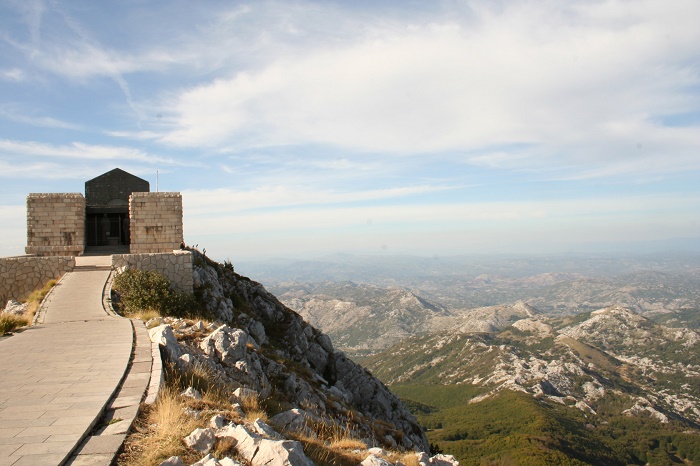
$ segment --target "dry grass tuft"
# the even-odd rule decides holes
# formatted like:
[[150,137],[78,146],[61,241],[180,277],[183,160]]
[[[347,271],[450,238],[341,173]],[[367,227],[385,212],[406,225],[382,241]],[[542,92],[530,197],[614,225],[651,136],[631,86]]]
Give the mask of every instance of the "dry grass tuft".
[[0,315],[0,335],[10,332],[18,328],[29,325],[31,323],[31,319],[25,315],[5,314],[4,313]]
[[42,288],[35,290],[31,293],[29,295],[24,301],[29,303],[36,302],[40,303],[48,293],[56,284],[58,280],[56,279],[52,279],[47,282]]
[[40,305],[44,298],[57,282],[57,280],[51,279],[43,287],[30,293],[26,299],[20,300],[24,303],[28,303],[25,311],[22,315],[0,314],[0,335],[14,330],[21,327],[31,325],[34,317]]
[[211,452],[212,455],[217,458],[232,457],[237,456],[238,454],[234,447],[235,447],[236,441],[230,438],[224,438],[216,442],[215,448]]
[[269,418],[268,414],[264,411],[260,410],[261,411],[254,410],[256,411],[251,411],[245,412],[245,421],[251,423],[258,419],[265,423],[269,423]]
[[143,322],[147,322],[152,319],[156,317],[161,317],[157,310],[151,309],[144,309],[146,310],[141,310],[133,312],[128,313],[129,318],[142,320]]
[[182,439],[191,433],[195,428],[203,426],[204,421],[195,419],[185,413],[183,401],[174,387],[166,386],[162,390],[155,404],[146,411],[145,416],[138,418],[136,425],[136,432],[130,436],[125,444],[124,454],[120,457],[118,464],[133,466],[150,466],[157,465],[171,456],[180,456],[186,463],[190,464],[197,461],[201,455],[194,454],[183,444]]
[[400,462],[407,466],[419,466],[418,457],[415,452],[411,452],[399,453],[393,452],[389,454],[387,459],[392,463]]
[[335,449],[348,450],[364,450],[368,448],[365,442],[359,439],[349,437],[347,438],[342,438],[334,439],[330,441],[330,447]]
[[344,426],[336,423],[313,419],[307,419],[306,428],[299,431],[284,431],[287,437],[299,441],[303,444],[306,455],[317,465],[349,466],[358,464],[365,459],[367,446],[362,440],[355,438],[349,424]]
[[[123,454],[119,459],[118,464],[124,466],[155,466],[171,456],[180,456],[186,464],[191,464],[199,460],[202,455],[187,449],[182,440],[196,428],[206,426],[211,415],[222,412],[227,418],[233,418],[226,411],[230,406],[229,388],[218,383],[211,369],[204,365],[192,365],[184,372],[177,371],[172,364],[165,364],[166,382],[155,404],[137,419],[136,432],[128,437]],[[224,456],[231,456],[232,445],[225,442],[218,442],[215,446],[215,453]],[[179,396],[181,392],[190,386],[198,390],[202,395],[202,400]],[[186,408],[202,411],[197,420],[185,412]]]
[[288,432],[287,437],[301,442],[304,447],[304,451],[314,464],[322,466],[355,466],[362,462],[366,456],[364,449],[360,452],[342,448],[334,447],[321,438],[315,438],[307,435],[301,432]]
[[258,419],[266,423],[269,422],[269,416],[258,394],[254,392],[253,393],[242,396],[238,401],[245,415],[245,421],[251,423]]

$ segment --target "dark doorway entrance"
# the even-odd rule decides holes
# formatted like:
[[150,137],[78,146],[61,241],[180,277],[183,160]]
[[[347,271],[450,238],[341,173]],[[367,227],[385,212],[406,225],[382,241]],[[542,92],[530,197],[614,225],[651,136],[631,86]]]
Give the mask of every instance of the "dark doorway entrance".
[[90,212],[86,214],[86,246],[111,246],[130,245],[129,220],[128,213],[124,212]]

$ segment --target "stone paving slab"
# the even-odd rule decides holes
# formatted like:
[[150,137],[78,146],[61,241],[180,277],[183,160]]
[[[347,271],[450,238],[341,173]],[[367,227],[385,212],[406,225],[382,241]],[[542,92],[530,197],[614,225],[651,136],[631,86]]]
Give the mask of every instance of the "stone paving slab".
[[66,274],[50,294],[44,306],[43,321],[37,325],[0,341],[0,466],[45,465],[62,465],[94,426],[122,380],[129,363],[134,337],[130,320],[108,316],[102,306],[102,290],[109,274],[108,270],[78,270]]
[[[132,320],[136,345],[132,353],[134,356],[121,385],[105,410],[100,422],[101,427],[95,429],[79,448],[74,451],[72,456],[66,464],[71,465],[87,465],[91,466],[108,465],[120,452],[124,439],[131,428],[139,411],[141,401],[153,375],[151,364],[139,363],[134,363],[135,355],[152,348],[152,344],[147,335],[147,331],[143,322],[138,320]],[[155,393],[148,396],[155,397]]]

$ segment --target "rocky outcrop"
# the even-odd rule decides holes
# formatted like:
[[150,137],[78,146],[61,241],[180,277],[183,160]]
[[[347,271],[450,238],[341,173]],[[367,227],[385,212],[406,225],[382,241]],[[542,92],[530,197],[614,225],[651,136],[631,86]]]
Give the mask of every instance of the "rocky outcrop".
[[[233,440],[236,449],[241,456],[253,466],[313,466],[313,464],[303,452],[303,446],[297,441],[267,438],[257,433],[252,432],[244,426],[239,425],[232,429],[228,429],[220,438],[229,438]],[[270,430],[269,426],[265,426],[262,431]]]
[[194,251],[194,280],[196,292],[219,323],[208,327],[198,323],[183,326],[181,321],[169,319],[151,330],[152,339],[160,344],[165,357],[182,367],[192,364],[208,366],[224,383],[253,391],[262,398],[276,397],[297,410],[303,408],[305,415],[323,420],[331,425],[351,426],[355,437],[367,439],[367,443],[427,451],[428,443],[424,433],[413,416],[396,396],[366,370],[335,350],[329,337],[305,322],[303,318],[283,305],[260,284],[234,273],[232,269],[212,262]]
[[[234,450],[236,458],[252,466],[313,466],[313,462],[305,455],[303,445],[298,441],[286,439],[269,425],[258,419],[252,422],[241,423],[229,422],[222,415],[215,415],[209,420],[210,428],[197,428],[182,441],[190,449],[206,455],[191,466],[241,466],[239,462],[227,456],[218,460],[210,451],[215,442],[221,442]],[[396,460],[393,464],[389,459],[393,454],[375,447],[366,450],[367,455],[361,464],[367,466],[392,466],[402,464]],[[416,462],[421,466],[460,466],[453,456],[439,454],[432,457],[423,452],[416,452]],[[186,466],[180,457],[173,456],[162,462],[159,466]],[[298,411],[281,416],[286,419],[304,416],[303,411]]]

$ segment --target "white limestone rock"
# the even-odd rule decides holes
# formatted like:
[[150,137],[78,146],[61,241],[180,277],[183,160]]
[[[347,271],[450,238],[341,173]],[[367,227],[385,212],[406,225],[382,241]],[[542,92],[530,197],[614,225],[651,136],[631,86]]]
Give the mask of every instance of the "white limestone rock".
[[15,300],[9,299],[2,313],[6,314],[19,315],[23,315],[27,308],[28,304],[26,303],[22,304]]
[[459,466],[459,462],[455,458],[453,455],[438,454],[430,458],[430,464],[433,466]]
[[186,321],[182,319],[174,319],[176,320],[172,320],[170,324],[172,328],[176,330],[181,330],[188,326],[187,325]]
[[222,325],[201,342],[200,347],[207,355],[215,357],[222,365],[229,367],[235,367],[236,361],[245,360],[246,352],[246,344],[248,341],[248,335],[243,331],[239,329],[232,329],[226,325]]
[[220,414],[213,415],[209,422],[209,427],[216,430],[223,428],[226,423],[225,421],[226,421],[224,416]]
[[150,329],[151,328],[161,325],[165,322],[164,321],[163,317],[157,316],[159,317],[154,317],[150,319],[146,322],[146,327]]
[[229,437],[235,440],[235,447],[239,454],[247,461],[252,462],[253,458],[258,450],[259,444],[262,438],[258,435],[254,434],[243,426],[237,425],[234,429],[229,429],[227,437]]
[[158,344],[164,356],[171,361],[177,361],[182,354],[182,350],[174,334],[171,326],[167,324],[163,324],[149,330],[149,336],[152,342]]
[[244,418],[245,416],[240,404],[238,403],[232,403],[231,408],[231,412],[232,412],[239,418]]
[[285,440],[277,440],[261,439],[258,449],[252,461],[252,466],[313,466],[311,460],[304,454],[302,445],[299,441]]
[[233,397],[238,400],[241,401],[247,398],[256,397],[260,396],[259,395],[256,391],[248,388],[240,387],[242,388],[237,388],[233,393]]
[[230,423],[220,428],[216,429],[215,434],[216,438],[220,439],[228,437],[232,439],[234,438],[234,432],[237,426],[235,423]]
[[219,466],[241,466],[241,463],[232,459],[228,457],[225,457],[219,461]]
[[236,449],[241,456],[253,466],[312,466],[313,464],[303,452],[303,446],[298,441],[284,440],[274,440],[262,437],[243,426],[239,425],[234,428],[227,426],[225,436],[234,440]]
[[417,452],[416,455],[419,466],[429,466],[430,464],[430,458],[428,454],[424,452]]
[[373,447],[368,449],[368,453],[378,456],[386,456],[387,454],[387,452],[381,448],[377,447]]
[[192,464],[192,466],[219,466],[220,464],[216,457],[215,457],[211,454],[207,454],[207,455],[195,463]]
[[199,331],[201,332],[205,330],[205,327],[202,321],[198,321],[189,328],[191,328],[197,331]]
[[194,399],[195,400],[201,400],[202,398],[202,394],[197,390],[190,386],[180,394],[180,396]]
[[394,466],[393,464],[386,460],[374,454],[370,454],[359,464],[362,466]]
[[307,435],[317,436],[315,434],[308,426],[309,422],[320,421],[320,418],[311,414],[304,410],[297,408],[296,408],[277,414],[270,419],[271,423],[283,431],[292,432],[301,432]]
[[253,431],[262,436],[265,437],[279,440],[284,438],[268,425],[259,418],[252,423],[251,427]]
[[216,437],[213,429],[209,428],[197,428],[189,435],[183,439],[184,442],[187,447],[192,449],[201,453],[208,453],[214,445]]
[[178,359],[179,360],[177,361],[182,363],[186,366],[192,364],[194,359],[192,355],[188,353],[184,353],[186,354],[182,354]]
[[185,466],[184,462],[182,460],[179,456],[172,456],[161,463],[157,466]]

